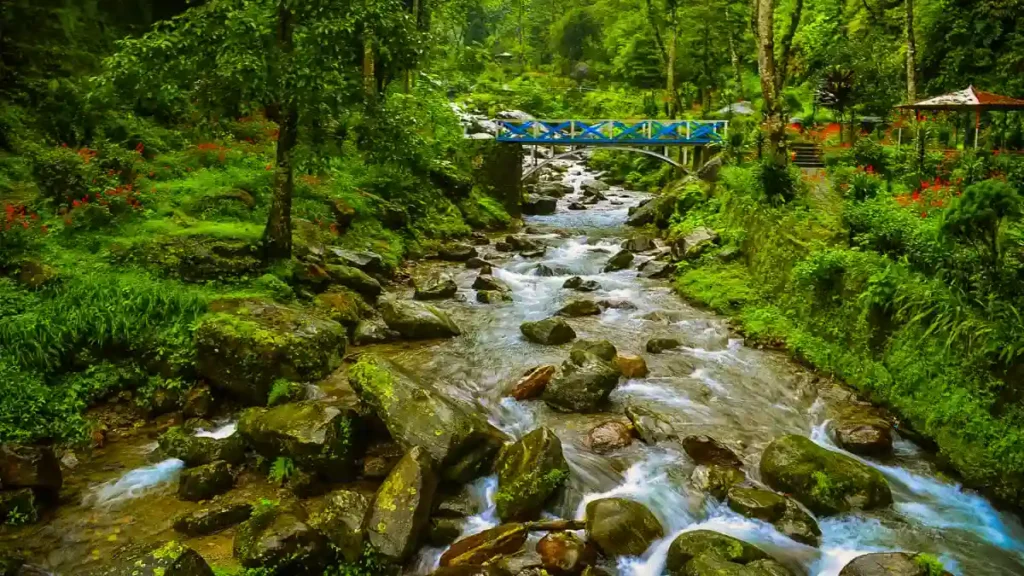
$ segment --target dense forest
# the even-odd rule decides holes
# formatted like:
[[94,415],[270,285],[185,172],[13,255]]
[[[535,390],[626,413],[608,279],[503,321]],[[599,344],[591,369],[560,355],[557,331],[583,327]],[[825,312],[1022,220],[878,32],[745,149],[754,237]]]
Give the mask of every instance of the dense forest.
[[[34,574],[555,576],[559,575],[922,576],[1024,574],[1024,529],[1017,518],[1024,493],[1024,117],[1024,92],[1024,2],[1006,0],[7,0],[0,4],[0,444],[0,576]],[[642,120],[650,126],[716,126],[710,142],[627,150],[501,142],[512,126],[543,130],[572,119],[590,126]],[[987,109],[953,96],[938,107],[900,107],[972,87]]]

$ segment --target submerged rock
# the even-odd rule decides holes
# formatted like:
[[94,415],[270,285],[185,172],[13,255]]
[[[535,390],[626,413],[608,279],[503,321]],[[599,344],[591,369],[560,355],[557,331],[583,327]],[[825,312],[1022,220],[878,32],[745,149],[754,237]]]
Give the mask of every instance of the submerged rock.
[[525,373],[516,383],[513,387],[509,395],[517,400],[523,400],[535,398],[541,395],[549,382],[556,372],[558,367],[548,364],[532,368]]
[[349,380],[361,397],[383,422],[394,440],[407,449],[417,446],[423,447],[439,466],[442,477],[447,481],[462,483],[472,480],[490,468],[497,453],[506,440],[506,436],[483,419],[431,390],[395,364],[370,355],[365,355],[349,369]]
[[451,298],[457,294],[458,287],[454,279],[448,275],[439,275],[425,279],[415,280],[415,288],[414,299],[419,300],[435,300]]
[[521,548],[527,539],[528,533],[526,525],[519,523],[511,523],[501,525],[478,533],[465,538],[454,543],[440,558],[440,566],[444,567],[455,566],[478,566],[491,563],[503,556],[514,554]]
[[431,305],[416,301],[385,298],[380,302],[380,310],[383,318],[388,327],[407,339],[418,339],[445,338],[461,335],[461,331],[446,313]]
[[660,442],[671,440],[677,437],[673,427],[664,416],[646,407],[631,404],[626,407],[625,414],[632,424],[638,435],[645,444],[654,445]]
[[262,568],[274,574],[321,574],[330,559],[329,543],[322,534],[308,525],[306,511],[297,505],[273,505],[258,509],[249,520],[239,525],[235,533],[232,552],[244,568]]
[[336,322],[313,316],[297,309],[261,301],[248,300],[214,303],[213,308],[222,311],[206,316],[196,329],[197,370],[210,384],[251,405],[265,405],[272,383],[279,378],[295,381],[317,381],[329,375],[341,362],[347,343],[344,327]]
[[862,555],[849,562],[840,572],[838,576],[946,576],[950,574],[944,571],[936,573],[930,560],[920,555],[903,552],[888,552]]
[[776,439],[767,447],[761,458],[760,469],[762,479],[774,489],[791,495],[818,515],[831,515],[856,510],[865,510],[887,506],[892,502],[891,491],[883,476],[878,471],[847,456],[822,448],[806,437],[791,435]]
[[553,432],[546,428],[539,428],[531,432],[518,441],[502,450],[495,467],[498,477],[498,488],[495,497],[497,514],[504,521],[523,521],[538,518],[547,500],[565,483],[569,473],[568,465],[563,455],[561,442]]
[[230,490],[234,484],[234,478],[230,465],[224,461],[216,461],[212,463],[184,470],[181,474],[177,494],[179,499],[190,501],[197,501],[206,500]]
[[664,530],[661,524],[651,511],[638,502],[621,498],[604,498],[589,502],[586,507],[586,532],[588,539],[593,542],[608,556],[639,556],[645,552],[654,541],[664,537]]
[[[130,559],[121,566],[113,570],[111,576],[214,576],[214,572],[201,555],[194,550],[175,541],[171,541],[155,548],[141,556]],[[9,576],[14,576],[13,571]]]
[[436,464],[426,449],[416,446],[411,449],[394,468],[379,488],[369,508],[365,522],[368,542],[385,558],[392,563],[401,564],[408,560],[416,550],[427,526],[438,481],[434,468]]
[[522,333],[529,341],[541,344],[552,345],[558,345],[567,343],[576,338],[576,334],[572,327],[563,319],[554,317],[538,321],[528,321],[521,324],[520,329]]
[[740,468],[743,464],[741,459],[729,448],[717,440],[707,435],[693,435],[685,437],[682,441],[683,448],[694,462],[701,465],[716,465]]
[[217,504],[178,516],[173,523],[173,528],[177,531],[190,536],[203,536],[218,532],[248,520],[252,513],[254,507],[249,503],[234,502],[236,503]]

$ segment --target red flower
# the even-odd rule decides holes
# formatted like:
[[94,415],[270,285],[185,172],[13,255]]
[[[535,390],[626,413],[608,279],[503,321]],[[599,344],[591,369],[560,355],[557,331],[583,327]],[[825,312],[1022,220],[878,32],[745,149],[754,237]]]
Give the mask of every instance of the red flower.
[[267,164],[265,170],[267,171],[271,171],[273,169],[271,164]]
[[927,217],[927,213],[926,212],[922,212],[921,214],[921,218],[925,218]]
[[29,228],[29,224],[28,221],[22,220],[21,222],[22,226],[24,229],[28,229]]
[[914,191],[912,194],[912,200],[916,202],[921,200],[921,195],[920,191]]
[[46,234],[48,233],[48,226],[46,225],[42,225],[40,228],[41,233],[45,235]]
[[73,207],[78,207],[81,205],[80,201],[76,200],[75,199],[72,203]]

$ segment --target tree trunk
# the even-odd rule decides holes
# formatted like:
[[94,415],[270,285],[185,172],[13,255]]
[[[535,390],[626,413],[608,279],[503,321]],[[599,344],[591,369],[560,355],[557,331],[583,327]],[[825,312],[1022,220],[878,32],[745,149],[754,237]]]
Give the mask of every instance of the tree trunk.
[[[404,91],[407,95],[411,93],[413,85],[413,69],[409,68],[404,71]],[[412,16],[416,29],[419,30],[419,0],[413,0],[412,7]]]
[[525,59],[524,36],[524,4],[525,0],[519,0],[518,23],[518,31],[517,29],[519,48],[519,61],[521,69],[525,69]]
[[774,0],[757,0],[757,35],[758,63],[763,100],[764,127],[768,140],[768,155],[775,162],[781,164],[786,163],[785,146],[785,124],[782,117],[779,80],[775,57],[774,26]]
[[908,102],[912,103],[916,101],[917,97],[916,61],[916,42],[914,30],[914,4],[913,0],[905,0],[906,18],[907,50],[906,59],[907,81],[907,90]]
[[[293,187],[293,176],[292,153],[297,140],[298,122],[298,112],[292,95],[282,92],[279,96],[281,102],[275,106],[279,131],[276,149],[276,166],[274,178],[274,185],[268,219],[263,237],[266,260],[290,259],[292,246],[291,223],[291,210]],[[278,7],[277,47],[279,51],[281,69],[288,70],[291,65],[294,29],[293,15],[287,6],[285,0],[280,0]],[[286,90],[282,76],[279,81],[282,91]]]
[[674,25],[669,41],[668,50],[668,56],[666,64],[667,84],[667,89],[669,100],[669,118],[674,119],[678,111],[677,105],[675,79],[675,72],[677,32]]
[[730,30],[728,37],[731,63],[733,70],[734,77],[737,87],[736,95],[739,102],[745,100],[745,92],[743,82],[742,69],[742,65],[734,33]]
[[376,92],[375,61],[372,38],[367,31],[363,43],[363,80],[364,94],[367,101],[370,101],[374,99]]

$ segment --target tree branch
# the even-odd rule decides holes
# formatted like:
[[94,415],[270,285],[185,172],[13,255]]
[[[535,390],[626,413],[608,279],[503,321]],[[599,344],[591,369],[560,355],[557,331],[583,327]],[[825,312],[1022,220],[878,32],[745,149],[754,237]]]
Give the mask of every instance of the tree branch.
[[799,25],[802,14],[803,4],[803,0],[796,0],[796,2],[788,24],[787,30],[781,40],[781,52],[777,66],[777,87],[780,92],[786,83],[793,41]]

